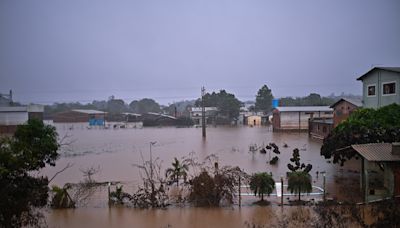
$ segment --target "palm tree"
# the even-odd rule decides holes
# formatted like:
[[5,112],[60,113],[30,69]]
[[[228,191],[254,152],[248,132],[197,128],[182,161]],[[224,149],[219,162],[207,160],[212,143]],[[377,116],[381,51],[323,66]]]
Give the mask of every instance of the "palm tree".
[[62,188],[59,187],[54,185],[53,187],[52,185],[52,192],[54,193],[53,197],[51,201],[51,206],[54,208],[75,208],[75,203],[70,196],[68,192],[69,188],[70,190],[72,186],[68,184],[64,184],[66,185]]
[[272,177],[272,174],[269,174],[265,172],[261,172],[263,173],[256,173],[251,176],[250,181],[250,186],[251,192],[252,190],[256,196],[257,194],[260,198],[261,196],[261,201],[264,201],[264,194],[270,195],[274,189],[275,187],[275,182]]
[[294,171],[289,174],[288,179],[288,190],[292,193],[298,193],[299,199],[300,202],[301,193],[303,192],[310,193],[312,190],[312,183],[310,174],[304,171]]
[[175,156],[174,161],[172,164],[172,168],[168,168],[166,171],[166,177],[169,177],[174,183],[175,181],[178,187],[179,184],[179,180],[182,175],[185,179],[186,178],[188,169],[188,165],[186,164],[182,164]]

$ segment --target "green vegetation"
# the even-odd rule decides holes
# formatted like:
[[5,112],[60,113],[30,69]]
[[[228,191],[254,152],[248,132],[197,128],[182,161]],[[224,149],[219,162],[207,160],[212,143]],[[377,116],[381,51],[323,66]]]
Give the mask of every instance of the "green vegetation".
[[311,175],[308,173],[312,170],[312,165],[310,164],[305,164],[300,162],[300,156],[298,148],[295,148],[293,151],[292,157],[290,160],[293,164],[288,163],[290,164],[287,165],[289,170],[291,171],[288,175],[288,190],[292,193],[298,193],[299,199],[300,202],[301,193],[306,192],[308,193],[312,191],[312,186]]
[[59,147],[57,140],[57,134],[54,127],[45,125],[40,121],[33,119],[26,124],[18,126],[17,130],[13,138],[3,138],[0,142],[0,196],[0,223],[5,227],[40,226],[40,220],[41,214],[34,210],[47,204],[48,192],[48,181],[47,177],[36,177],[30,175],[32,171],[37,171],[47,165],[54,166],[58,155],[57,151]]
[[139,100],[140,101],[135,100],[130,103],[129,106],[132,112],[142,114],[149,112],[151,112],[160,113],[161,111],[160,105],[155,101],[153,99],[146,98]]
[[221,169],[217,169],[213,174],[205,169],[198,175],[189,181],[191,186],[189,198],[192,203],[197,206],[219,206],[223,201],[232,205],[234,197],[237,192],[237,187],[239,184],[239,178],[245,175],[238,167],[222,167]]
[[311,93],[311,94],[305,97],[298,97],[294,98],[290,97],[284,97],[279,100],[279,105],[282,106],[326,106],[331,105],[337,100],[334,98],[326,97],[322,97],[318,94],[314,93]]
[[294,172],[289,173],[288,180],[288,190],[292,193],[298,193],[299,200],[300,202],[301,193],[305,192],[309,194],[312,190],[311,178],[310,174],[304,171],[296,171]]
[[61,188],[57,186],[52,186],[52,191],[54,195],[53,196],[51,202],[51,207],[56,208],[75,208],[75,203],[70,196],[68,192],[68,191],[71,187],[71,185],[67,184],[62,188]]
[[[242,104],[235,96],[235,95],[228,93],[224,90],[220,90],[218,93],[212,92],[211,94],[207,92],[204,96],[204,105],[207,107],[217,107],[218,109],[218,115],[221,117],[227,118],[228,120],[232,120],[238,116],[239,114],[240,108]],[[201,99],[199,99],[195,102],[195,106],[200,107],[201,105]]]
[[258,111],[269,112],[272,108],[272,102],[273,96],[271,90],[272,89],[269,89],[267,85],[263,85],[258,91],[256,98],[255,106],[255,110]]
[[328,159],[333,158],[333,162],[343,165],[345,161],[350,159],[355,156],[355,152],[352,150],[342,150],[354,144],[376,143],[385,142],[396,142],[400,141],[400,105],[396,104],[391,104],[393,105],[386,106],[376,110],[372,109],[360,109],[354,112],[348,119],[337,126],[324,141],[321,150],[321,155]]
[[255,195],[258,195],[261,199],[261,201],[264,201],[264,195],[268,195],[269,196],[271,194],[275,187],[275,182],[273,178],[272,177],[272,173],[269,174],[265,172],[261,172],[263,173],[257,173],[253,174],[250,178],[250,183],[249,183],[251,191],[253,191]]
[[186,180],[188,168],[188,165],[180,162],[175,156],[174,161],[172,164],[172,168],[168,168],[166,171],[166,177],[170,179],[171,182],[175,182],[178,187],[179,185],[179,181],[180,177],[182,177]]

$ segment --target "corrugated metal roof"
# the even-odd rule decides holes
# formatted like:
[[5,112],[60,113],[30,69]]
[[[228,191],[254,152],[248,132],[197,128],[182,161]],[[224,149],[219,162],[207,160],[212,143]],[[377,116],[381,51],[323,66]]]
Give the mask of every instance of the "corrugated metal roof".
[[128,115],[135,116],[139,117],[142,116],[141,114],[133,113],[126,112],[121,114]]
[[12,106],[8,107],[0,107],[0,112],[27,112],[27,107],[25,106]]
[[316,112],[320,111],[325,112],[331,112],[334,110],[328,106],[289,106],[287,107],[276,107],[275,109],[279,110],[281,112]]
[[95,110],[91,110],[79,109],[75,109],[71,111],[78,112],[88,114],[105,114],[106,112]]
[[400,155],[393,155],[392,152],[392,144],[390,143],[373,143],[369,144],[364,144],[352,145],[351,147],[367,160],[370,161],[400,161]]
[[357,80],[361,80],[372,71],[376,69],[379,69],[388,71],[399,72],[400,74],[400,67],[374,67],[362,75],[358,78],[357,79]]
[[330,106],[332,108],[336,106],[336,105],[342,101],[346,101],[358,107],[362,107],[363,105],[361,100],[352,99],[348,98],[342,98],[340,99],[336,102]]

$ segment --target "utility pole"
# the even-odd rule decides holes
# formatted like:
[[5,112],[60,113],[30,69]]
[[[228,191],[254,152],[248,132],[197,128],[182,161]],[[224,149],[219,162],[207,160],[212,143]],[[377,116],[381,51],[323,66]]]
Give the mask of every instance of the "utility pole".
[[206,138],[206,125],[205,108],[204,100],[205,92],[205,88],[204,85],[201,89],[202,105],[202,137],[205,138]]
[[283,191],[283,178],[281,175],[281,208],[283,208],[283,196],[284,198]]
[[324,172],[323,175],[323,192],[324,190],[323,195],[323,200],[325,203],[326,199],[326,177]]

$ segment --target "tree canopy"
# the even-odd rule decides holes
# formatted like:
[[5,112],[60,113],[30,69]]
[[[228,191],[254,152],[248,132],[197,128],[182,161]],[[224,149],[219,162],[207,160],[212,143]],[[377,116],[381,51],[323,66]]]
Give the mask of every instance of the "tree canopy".
[[267,85],[263,85],[258,91],[256,98],[255,109],[258,111],[269,112],[272,108],[272,102],[273,96],[271,90],[272,89],[269,89]]
[[30,175],[30,172],[39,170],[47,165],[54,166],[58,155],[57,151],[59,147],[57,140],[57,134],[55,128],[51,126],[45,125],[40,120],[32,119],[27,124],[18,126],[17,130],[13,138],[4,138],[0,140],[0,196],[0,222],[4,227],[39,226],[40,215],[33,209],[36,207],[42,207],[46,205],[48,194],[48,181],[47,177],[34,177]]
[[[221,90],[217,93],[213,92],[211,94],[207,92],[204,96],[204,105],[207,107],[217,107],[218,109],[218,114],[222,116],[224,116],[230,119],[236,118],[239,114],[242,103],[236,98],[234,94],[227,93],[225,90]],[[196,101],[195,105],[197,106],[201,106],[201,98]]]
[[160,106],[155,100],[148,98],[144,98],[144,99],[132,101],[129,105],[132,111],[136,113],[140,113],[141,114],[149,112],[154,112],[159,113],[161,110]]
[[345,161],[351,159],[356,153],[352,150],[343,149],[355,144],[375,143],[388,142],[396,142],[400,141],[400,105],[396,104],[392,104],[378,109],[360,109],[356,111],[345,121],[339,124],[329,135],[324,141],[321,150],[321,155],[328,159],[333,158],[333,162],[343,165]]
[[336,99],[329,97],[321,97],[319,94],[315,93],[311,93],[311,94],[305,97],[295,97],[297,98],[289,97],[284,97],[279,100],[280,106],[323,106],[332,105],[336,100]]
[[272,174],[269,174],[265,172],[261,172],[263,173],[258,173],[254,174],[251,176],[249,186],[250,184],[250,188],[254,193],[254,194],[260,196],[262,202],[264,199],[264,195],[268,195],[269,196],[271,194],[275,187],[275,183],[273,177],[272,179]]

